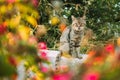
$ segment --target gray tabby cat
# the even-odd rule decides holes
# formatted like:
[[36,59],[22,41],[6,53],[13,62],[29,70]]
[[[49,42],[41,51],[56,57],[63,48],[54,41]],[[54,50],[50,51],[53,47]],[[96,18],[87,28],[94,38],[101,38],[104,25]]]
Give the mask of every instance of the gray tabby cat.
[[71,26],[66,28],[63,32],[60,38],[60,48],[59,48],[62,53],[65,54],[63,53],[68,54],[70,54],[72,57],[77,58],[83,58],[79,55],[80,53],[80,47],[81,41],[84,35],[85,27],[86,23],[85,16],[77,18],[76,18],[73,16],[71,16],[72,20],[72,22]]

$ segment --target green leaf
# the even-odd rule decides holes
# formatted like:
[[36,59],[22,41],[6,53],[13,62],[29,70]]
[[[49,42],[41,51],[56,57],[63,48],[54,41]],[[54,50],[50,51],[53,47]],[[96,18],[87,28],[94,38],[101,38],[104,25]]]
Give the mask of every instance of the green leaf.
[[7,60],[7,57],[4,55],[0,54],[0,66],[1,64],[0,69],[0,77],[7,76],[9,76],[16,73],[16,68],[10,64]]

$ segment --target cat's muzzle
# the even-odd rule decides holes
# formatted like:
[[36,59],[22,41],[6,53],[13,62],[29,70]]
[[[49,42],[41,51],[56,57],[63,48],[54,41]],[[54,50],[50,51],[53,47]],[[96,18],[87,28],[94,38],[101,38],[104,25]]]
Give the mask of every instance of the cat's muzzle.
[[79,34],[80,32],[81,31],[74,30],[75,35],[76,34]]

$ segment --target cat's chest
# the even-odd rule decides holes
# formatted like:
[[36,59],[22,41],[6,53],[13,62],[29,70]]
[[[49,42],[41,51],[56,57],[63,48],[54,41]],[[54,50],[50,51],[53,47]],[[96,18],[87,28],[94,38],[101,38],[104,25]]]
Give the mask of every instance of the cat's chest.
[[80,33],[76,33],[73,31],[71,31],[70,35],[70,39],[76,41],[80,41],[84,35],[84,31],[78,32]]

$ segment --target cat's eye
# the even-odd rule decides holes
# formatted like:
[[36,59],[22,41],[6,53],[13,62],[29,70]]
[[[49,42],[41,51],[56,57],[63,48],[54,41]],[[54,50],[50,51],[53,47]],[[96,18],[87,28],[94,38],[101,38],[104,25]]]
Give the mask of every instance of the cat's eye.
[[76,23],[72,25],[78,27],[78,24]]
[[85,26],[85,24],[81,23],[80,26],[81,27]]

